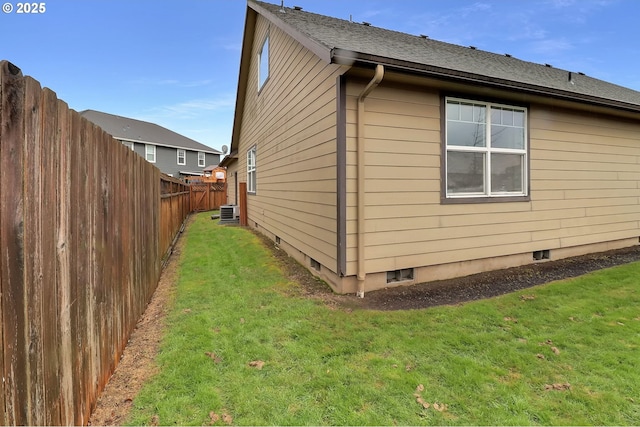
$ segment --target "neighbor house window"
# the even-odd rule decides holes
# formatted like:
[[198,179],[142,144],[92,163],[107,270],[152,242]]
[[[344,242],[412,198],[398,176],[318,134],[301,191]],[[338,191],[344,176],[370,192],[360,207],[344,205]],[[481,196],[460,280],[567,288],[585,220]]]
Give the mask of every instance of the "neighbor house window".
[[451,98],[446,98],[446,198],[523,196],[527,196],[527,109],[521,107]]
[[198,166],[201,167],[205,167],[206,163],[206,157],[205,153],[201,152],[198,152]]
[[258,85],[258,91],[262,88],[269,76],[269,36],[268,34],[263,43],[260,51],[258,55],[258,61],[259,67],[258,74],[259,78]]
[[177,149],[177,164],[180,165],[186,165],[186,151],[183,149]]
[[247,153],[247,192],[254,193],[256,192],[256,147],[252,147]]
[[145,144],[145,159],[151,163],[155,163],[156,161],[156,146],[147,144],[146,146]]
[[126,141],[122,141],[122,144],[131,149],[132,150],[134,150],[134,143],[132,142]]

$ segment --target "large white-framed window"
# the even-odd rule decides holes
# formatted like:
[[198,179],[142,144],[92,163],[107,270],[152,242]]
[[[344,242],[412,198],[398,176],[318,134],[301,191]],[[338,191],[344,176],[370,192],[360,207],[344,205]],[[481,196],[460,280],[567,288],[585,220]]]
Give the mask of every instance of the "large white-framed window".
[[186,151],[183,149],[177,149],[177,164],[180,165],[186,165]]
[[206,165],[206,154],[203,152],[198,152],[198,167],[205,167]]
[[256,148],[255,146],[247,151],[247,193],[256,193]]
[[445,100],[446,128],[445,133],[446,147],[444,180],[445,179],[446,198],[451,199],[458,198],[528,196],[528,160],[527,109],[523,107],[449,97]]
[[155,163],[156,161],[156,145],[146,144],[145,147],[145,157],[147,161],[151,163]]
[[266,82],[269,76],[269,34],[267,34],[264,41],[258,54],[258,68],[259,66],[258,75],[258,90],[260,91]]

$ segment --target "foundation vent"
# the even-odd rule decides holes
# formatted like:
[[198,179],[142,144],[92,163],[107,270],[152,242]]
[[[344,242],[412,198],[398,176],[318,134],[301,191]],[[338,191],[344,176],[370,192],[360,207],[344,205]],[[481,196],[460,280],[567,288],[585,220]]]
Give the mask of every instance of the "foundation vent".
[[539,251],[534,251],[533,254],[533,260],[536,261],[545,260],[549,260],[550,258],[550,250],[541,250]]
[[392,283],[404,281],[409,281],[414,279],[414,268],[409,268],[407,269],[401,269],[387,272],[387,283]]

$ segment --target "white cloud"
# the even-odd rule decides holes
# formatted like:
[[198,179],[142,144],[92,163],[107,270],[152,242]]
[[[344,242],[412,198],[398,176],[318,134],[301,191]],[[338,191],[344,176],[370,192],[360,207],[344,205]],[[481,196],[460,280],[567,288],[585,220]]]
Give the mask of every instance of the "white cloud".
[[131,85],[136,86],[173,86],[177,87],[188,88],[206,86],[212,83],[214,81],[210,79],[188,81],[184,81],[173,79],[164,79],[144,78],[133,80],[127,82]]
[[208,99],[195,99],[168,105],[155,107],[140,114],[135,118],[153,122],[159,119],[169,118],[180,119],[191,119],[208,115],[213,112],[222,111],[232,111],[235,105],[235,95],[229,94],[221,97]]
[[486,3],[476,2],[469,6],[461,8],[460,11],[461,15],[465,16],[479,12],[483,12],[488,11],[492,9],[491,5]]
[[228,43],[221,43],[220,45],[224,50],[241,52],[242,47],[242,43],[240,42],[236,43],[230,42],[226,42]]
[[552,55],[561,53],[573,49],[573,44],[563,39],[543,39],[534,41],[530,45],[533,52],[540,54]]

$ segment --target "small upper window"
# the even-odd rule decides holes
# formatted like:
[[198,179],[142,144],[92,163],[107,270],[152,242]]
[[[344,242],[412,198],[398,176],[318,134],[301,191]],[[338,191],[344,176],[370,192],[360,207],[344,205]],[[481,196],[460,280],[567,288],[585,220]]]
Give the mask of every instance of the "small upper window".
[[186,151],[183,149],[177,149],[177,164],[180,165],[186,165]]
[[269,76],[269,36],[268,34],[263,43],[260,51],[258,55],[258,61],[259,67],[258,74],[259,78],[258,85],[258,91],[262,88]]
[[198,166],[201,167],[205,167],[206,163],[206,154],[203,152],[198,152]]
[[526,108],[484,102],[447,98],[446,103],[446,198],[476,197],[527,196],[528,163],[527,158],[527,112]]
[[122,144],[131,149],[132,150],[134,150],[134,142],[126,141],[122,141]]
[[151,163],[155,163],[156,161],[156,147],[157,146],[148,144],[146,145],[145,146],[145,157],[147,161]]

